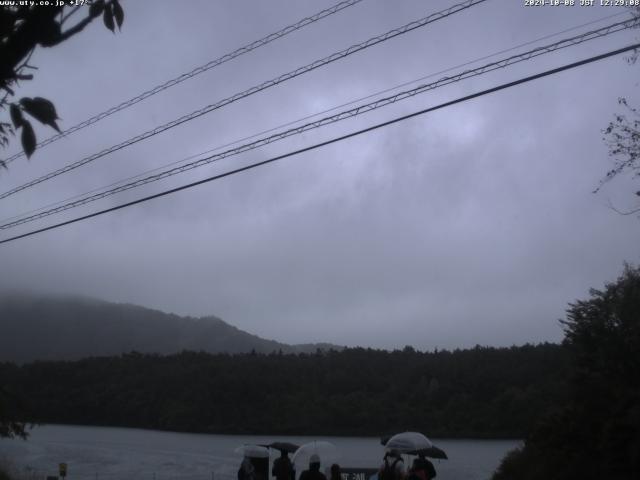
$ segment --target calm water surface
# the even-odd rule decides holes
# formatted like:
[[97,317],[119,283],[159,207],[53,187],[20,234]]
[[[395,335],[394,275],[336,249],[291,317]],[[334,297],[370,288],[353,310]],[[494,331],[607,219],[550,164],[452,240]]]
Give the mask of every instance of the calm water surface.
[[[0,439],[0,462],[8,463],[27,478],[40,479],[44,475],[56,475],[58,462],[68,463],[68,480],[213,480],[235,480],[241,457],[233,452],[237,446],[247,443],[263,444],[278,440],[301,444],[314,440],[328,440],[336,445],[341,453],[340,465],[347,467],[378,467],[384,452],[378,438],[364,437],[287,437],[190,434],[120,428],[45,425],[33,429],[28,441]],[[506,452],[519,445],[519,441],[455,440],[432,439],[435,444],[446,451],[449,457],[447,461],[434,461],[439,480],[484,480],[489,478]]]

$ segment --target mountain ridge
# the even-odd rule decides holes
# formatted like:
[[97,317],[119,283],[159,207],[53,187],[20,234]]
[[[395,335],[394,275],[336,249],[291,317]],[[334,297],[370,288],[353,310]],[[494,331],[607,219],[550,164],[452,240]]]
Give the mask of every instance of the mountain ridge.
[[118,303],[82,296],[16,293],[0,293],[0,360],[22,363],[40,360],[75,360],[87,357],[108,356],[137,351],[143,353],[171,354],[186,350],[214,353],[268,353],[281,351],[285,353],[306,353],[343,347],[324,343],[314,343],[293,345],[263,338],[240,329],[213,315],[200,317],[182,316],[128,303]]

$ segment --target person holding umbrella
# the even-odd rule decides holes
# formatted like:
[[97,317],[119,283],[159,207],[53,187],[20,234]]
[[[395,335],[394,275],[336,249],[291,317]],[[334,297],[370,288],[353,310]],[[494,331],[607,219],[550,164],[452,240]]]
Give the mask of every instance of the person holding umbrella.
[[280,450],[281,456],[275,459],[273,465],[272,469],[272,473],[273,477],[277,480],[295,480],[295,470],[291,461],[288,456],[288,452],[284,449]]
[[327,480],[325,475],[320,471],[320,457],[316,454],[312,454],[309,461],[309,469],[302,472],[300,476],[299,480]]
[[401,455],[397,449],[391,449],[385,453],[379,474],[380,480],[400,480],[404,478],[405,474],[404,462]]
[[256,480],[256,474],[255,469],[249,457],[245,456],[243,460],[237,473],[237,480]]
[[340,466],[336,463],[335,463],[331,465],[330,472],[330,480],[342,480],[341,470]]
[[268,480],[269,451],[265,446],[246,444],[235,449],[235,453],[242,454],[243,456],[243,460],[237,474],[237,480]]
[[[299,447],[294,454],[292,460],[297,471],[303,470],[308,464],[308,469],[303,471],[298,480],[327,480],[325,475],[320,472],[320,457],[328,465],[335,462],[340,458],[340,454],[335,445],[330,442],[329,441],[313,441],[305,444]],[[304,475],[308,477],[306,479],[301,475]]]
[[[426,457],[441,459],[448,459],[447,454],[441,449],[435,446],[424,434],[417,432],[404,432],[388,437],[381,438],[381,444],[385,446],[388,451],[395,451],[417,456],[409,472],[410,480],[430,480],[436,477],[436,472],[434,466]],[[387,461],[385,455],[385,463]]]
[[410,472],[408,480],[431,480],[436,477],[437,474],[433,463],[428,460],[423,454],[419,454],[417,458],[414,459]]

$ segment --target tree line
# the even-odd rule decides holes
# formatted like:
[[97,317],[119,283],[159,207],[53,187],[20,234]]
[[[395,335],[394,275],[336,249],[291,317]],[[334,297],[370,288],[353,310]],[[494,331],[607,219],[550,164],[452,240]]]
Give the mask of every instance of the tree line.
[[0,377],[3,385],[10,386],[11,394],[22,399],[22,420],[34,422],[115,426],[212,433],[375,435],[406,430],[422,431],[433,437],[523,438],[543,413],[565,400],[568,350],[563,346],[548,343],[507,348],[476,347],[468,350],[420,352],[410,347],[392,352],[360,348],[348,348],[341,351],[318,351],[314,354],[213,354],[187,351],[172,355],[143,354],[134,352],[120,356],[89,358],[77,361],[36,362],[28,364],[0,363]]

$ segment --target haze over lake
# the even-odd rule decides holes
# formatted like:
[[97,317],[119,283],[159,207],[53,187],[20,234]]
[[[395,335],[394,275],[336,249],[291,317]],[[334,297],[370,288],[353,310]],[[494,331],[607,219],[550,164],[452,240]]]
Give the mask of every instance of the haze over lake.
[[[234,480],[241,458],[233,449],[245,443],[265,444],[275,440],[293,441],[300,444],[319,439],[315,437],[285,437],[191,434],[120,428],[92,427],[57,425],[45,425],[33,429],[28,441],[0,439],[0,460],[10,460],[20,471],[37,475],[55,475],[60,462],[68,463],[68,480],[106,479],[173,480],[185,479],[194,480]],[[454,480],[477,480],[488,479],[506,452],[521,443],[514,440],[444,440],[434,439],[434,443],[445,450],[449,457],[449,461],[434,461],[439,478]],[[345,467],[378,467],[384,451],[377,437],[321,437],[336,444],[342,455],[339,463]]]

